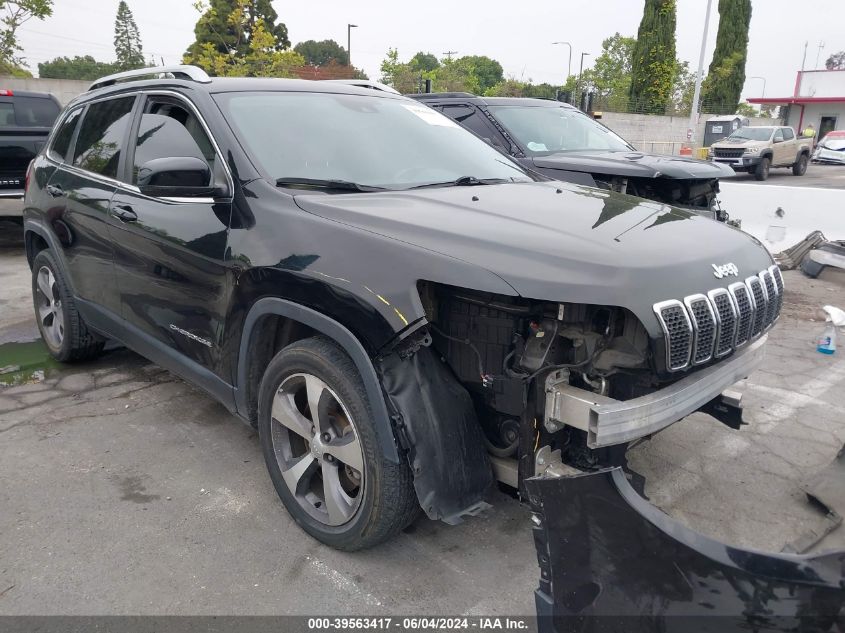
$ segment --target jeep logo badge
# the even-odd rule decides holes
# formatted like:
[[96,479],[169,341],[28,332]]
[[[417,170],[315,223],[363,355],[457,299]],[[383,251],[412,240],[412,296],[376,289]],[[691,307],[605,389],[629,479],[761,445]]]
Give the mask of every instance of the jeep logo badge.
[[719,279],[723,278],[730,275],[737,276],[739,272],[738,268],[735,264],[731,263],[726,264],[722,265],[711,264],[714,270],[714,276]]

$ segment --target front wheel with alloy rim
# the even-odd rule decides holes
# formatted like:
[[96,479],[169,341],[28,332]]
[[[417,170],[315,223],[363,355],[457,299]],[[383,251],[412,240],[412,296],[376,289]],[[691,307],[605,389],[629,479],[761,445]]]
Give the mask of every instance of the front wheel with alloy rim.
[[371,547],[391,537],[413,520],[418,508],[407,463],[395,464],[384,458],[363,384],[353,362],[335,343],[325,337],[314,337],[293,343],[278,353],[268,366],[262,379],[259,395],[259,434],[267,467],[277,493],[291,515],[302,528],[317,539],[333,547],[349,551]]
[[61,269],[57,266],[54,258],[49,250],[42,250],[34,257],[32,265],[32,292],[37,324],[41,335],[51,355],[59,361],[72,361],[85,360],[97,356],[104,348],[104,340],[91,332],[78,312],[73,298]]

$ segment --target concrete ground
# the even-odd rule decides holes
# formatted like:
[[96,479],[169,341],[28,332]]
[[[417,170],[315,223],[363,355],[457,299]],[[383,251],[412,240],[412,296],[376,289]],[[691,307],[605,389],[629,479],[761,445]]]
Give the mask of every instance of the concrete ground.
[[[44,350],[36,345],[26,348],[37,380],[0,390],[0,614],[308,614],[347,613],[531,615],[538,573],[526,509],[506,494],[494,493],[491,510],[454,528],[422,518],[394,540],[371,551],[347,555],[325,547],[304,534],[286,514],[267,476],[255,433],[198,390],[126,349],[113,349],[94,363],[49,369],[42,381],[36,369]],[[711,536],[739,545],[778,550],[822,520],[797,487],[805,477],[828,465],[845,439],[845,350],[828,357],[815,352],[814,339],[821,329],[816,308],[827,303],[845,307],[845,282],[809,280],[798,273],[786,273],[788,291],[783,316],[771,334],[767,361],[745,386],[748,426],[736,432],[696,413],[629,452],[631,465],[647,478],[646,492],[653,502],[683,522]],[[36,335],[30,304],[30,282],[18,228],[0,224],[0,366]],[[840,528],[823,542],[821,549],[845,548],[845,529]]]
[[737,173],[735,177],[725,182],[738,183],[746,183],[760,186],[773,185],[782,185],[792,187],[814,187],[834,189],[845,189],[845,165],[815,164],[811,163],[803,176],[797,177],[792,174],[791,168],[772,168],[769,177],[766,181],[757,181],[752,174],[744,173]]

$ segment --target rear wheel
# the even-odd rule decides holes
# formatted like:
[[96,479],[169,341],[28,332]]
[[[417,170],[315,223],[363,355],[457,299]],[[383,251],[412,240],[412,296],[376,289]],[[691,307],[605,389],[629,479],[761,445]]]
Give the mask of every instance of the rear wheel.
[[802,153],[798,159],[796,163],[794,163],[792,167],[792,171],[793,175],[798,176],[803,176],[806,172],[808,165],[809,161],[809,157],[807,153]]
[[32,291],[37,324],[41,335],[51,355],[59,361],[74,361],[90,359],[101,353],[105,343],[101,338],[90,332],[76,308],[73,298],[62,273],[49,250],[42,250],[34,257],[32,267]]
[[266,464],[278,495],[295,521],[307,532],[327,545],[349,551],[371,547],[390,538],[414,519],[418,507],[409,468],[406,463],[394,464],[385,459],[382,453],[363,383],[351,359],[329,339],[317,337],[294,343],[284,349],[270,362],[262,380],[259,396],[259,433]]
[[769,175],[770,167],[770,158],[764,156],[757,165],[754,174],[755,179],[759,181],[763,181],[767,179]]

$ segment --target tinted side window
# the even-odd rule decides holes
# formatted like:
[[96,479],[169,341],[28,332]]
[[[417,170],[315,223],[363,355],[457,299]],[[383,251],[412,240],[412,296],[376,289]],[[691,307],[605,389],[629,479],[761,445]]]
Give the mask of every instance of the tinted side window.
[[75,147],[73,165],[112,178],[116,178],[121,149],[130,120],[135,97],[133,96],[98,102],[89,106],[82,122]]
[[791,140],[795,138],[794,131],[790,128],[783,128],[783,135],[785,140]]
[[784,136],[783,131],[782,129],[778,129],[775,133],[773,139],[775,141],[780,141],[784,140]]
[[215,159],[215,152],[209,139],[196,117],[186,109],[178,105],[166,103],[153,105],[152,112],[143,114],[140,122],[133,163],[132,182],[137,185],[139,169],[150,160],[169,157],[191,157],[198,158],[206,162],[213,172]]
[[49,156],[55,160],[62,162],[69,158],[68,154],[73,134],[79,122],[82,109],[78,108],[70,113],[65,119],[58,131],[56,133],[49,151]]

